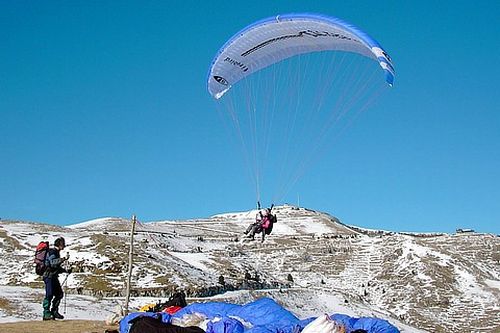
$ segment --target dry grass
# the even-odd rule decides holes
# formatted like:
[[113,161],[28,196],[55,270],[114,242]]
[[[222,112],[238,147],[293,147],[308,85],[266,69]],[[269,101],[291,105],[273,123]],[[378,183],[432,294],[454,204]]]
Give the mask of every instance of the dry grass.
[[107,280],[105,276],[96,275],[92,275],[87,279],[85,279],[83,283],[83,287],[86,289],[105,291],[113,291],[114,289],[113,285]]
[[20,244],[18,240],[12,237],[8,236],[7,232],[4,230],[0,229],[0,238],[4,238],[4,247],[6,251],[11,252],[15,250],[20,250],[25,248]]
[[16,308],[15,307],[8,299],[0,297],[0,309],[4,312],[8,314],[9,314],[13,313]]
[[101,333],[106,330],[117,329],[117,326],[110,326],[101,321],[74,320],[52,321],[43,321],[29,321],[0,324],[0,332],[19,333],[59,333],[63,332],[68,333]]

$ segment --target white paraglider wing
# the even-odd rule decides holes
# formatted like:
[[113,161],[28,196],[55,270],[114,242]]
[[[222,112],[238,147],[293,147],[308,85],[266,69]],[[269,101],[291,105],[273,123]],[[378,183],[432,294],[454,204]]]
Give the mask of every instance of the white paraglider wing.
[[385,79],[389,86],[393,84],[395,72],[389,56],[375,40],[357,28],[338,19],[321,15],[307,14],[290,14],[261,20],[251,25],[239,32],[227,42],[218,52],[209,69],[207,86],[209,92],[215,99],[219,99],[236,83],[247,76],[266,67],[296,55],[313,52],[326,51],[346,51],[360,54],[378,61],[385,73]]

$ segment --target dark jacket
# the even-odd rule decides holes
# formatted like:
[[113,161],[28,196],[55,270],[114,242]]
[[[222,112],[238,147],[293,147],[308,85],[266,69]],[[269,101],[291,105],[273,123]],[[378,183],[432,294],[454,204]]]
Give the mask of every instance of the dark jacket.
[[44,278],[47,277],[51,278],[55,276],[56,277],[61,273],[63,273],[68,272],[61,265],[65,260],[66,259],[60,257],[60,251],[56,248],[50,248],[48,251],[45,263],[47,268],[43,276]]

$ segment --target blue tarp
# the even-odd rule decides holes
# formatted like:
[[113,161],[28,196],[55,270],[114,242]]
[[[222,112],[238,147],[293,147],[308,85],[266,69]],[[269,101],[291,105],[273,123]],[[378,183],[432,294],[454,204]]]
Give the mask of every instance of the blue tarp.
[[[187,306],[171,316],[167,315],[161,319],[165,322],[169,322],[173,318],[181,318],[187,314],[200,313],[204,315],[209,319],[220,318],[220,321],[214,322],[209,322],[207,328],[207,333],[298,333],[316,317],[301,320],[270,298],[263,298],[244,305],[239,305],[222,302],[194,303]],[[345,326],[347,333],[359,329],[363,329],[370,333],[399,333],[398,329],[385,320],[374,318],[355,318],[340,314],[333,314],[330,317],[337,322]],[[128,333],[128,322],[132,319],[138,316],[143,315],[153,316],[155,314],[142,312],[130,314],[120,322],[120,333]],[[244,327],[245,323],[241,323],[238,318],[242,319],[247,323],[251,324],[251,327]]]

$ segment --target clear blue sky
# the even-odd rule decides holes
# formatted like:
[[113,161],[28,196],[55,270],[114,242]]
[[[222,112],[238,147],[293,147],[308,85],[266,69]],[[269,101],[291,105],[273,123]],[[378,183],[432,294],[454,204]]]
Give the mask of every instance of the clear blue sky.
[[396,84],[377,106],[364,113],[335,146],[328,158],[308,171],[290,194],[289,202],[295,202],[299,194],[301,206],[327,212],[352,225],[400,231],[453,231],[458,227],[470,227],[479,231],[500,233],[500,24],[500,4],[496,1],[303,1],[141,1],[131,2],[101,1],[1,1],[0,9],[0,217],[63,224],[69,224],[104,216],[128,217],[134,212],[143,220],[206,217],[216,213],[251,209],[255,200],[252,184],[242,169],[241,155],[227,143],[228,135],[206,90],[206,73],[213,56],[222,44],[237,31],[258,19],[289,12],[316,12],[341,18],[356,25],[377,39],[392,56],[397,71]]

